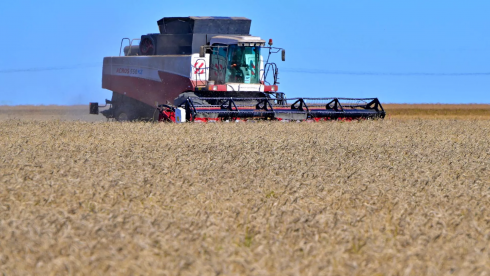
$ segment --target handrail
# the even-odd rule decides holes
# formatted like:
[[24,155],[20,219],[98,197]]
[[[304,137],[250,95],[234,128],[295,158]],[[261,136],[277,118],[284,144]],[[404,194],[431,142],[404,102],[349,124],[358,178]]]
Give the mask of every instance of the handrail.
[[130,45],[131,45],[131,40],[128,38],[122,38],[120,46],[120,49],[119,56],[121,56],[122,46],[124,40],[128,40]]
[[119,55],[120,57],[123,49],[122,47],[123,43],[124,40],[128,40],[129,44],[129,48],[127,56],[129,56],[131,53],[133,41],[137,40],[141,40],[140,38],[136,38],[132,39],[128,38],[122,38],[120,46],[120,50]]
[[261,82],[266,83],[270,85],[271,84],[267,81],[267,77],[268,75],[270,70],[272,70],[273,75],[274,83],[273,85],[280,84],[277,82],[278,78],[278,68],[276,63],[270,63],[268,62],[264,64],[264,72],[262,76]]
[[135,38],[131,40],[129,46],[129,50],[127,55],[130,56],[132,48],[132,45],[133,41],[138,40],[142,41],[141,40],[140,38]]

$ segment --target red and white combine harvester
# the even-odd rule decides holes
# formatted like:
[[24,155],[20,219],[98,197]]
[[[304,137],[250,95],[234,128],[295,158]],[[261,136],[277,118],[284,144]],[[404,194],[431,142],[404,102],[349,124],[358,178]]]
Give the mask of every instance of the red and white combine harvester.
[[[265,41],[249,34],[251,20],[241,17],[173,17],[160,19],[158,23],[160,33],[142,35],[140,39],[123,38],[119,56],[104,58],[103,66],[102,87],[113,92],[112,100],[105,100],[107,108],[100,112],[105,116],[120,121],[143,119],[156,119],[181,123],[188,121],[252,120],[264,119],[273,120],[309,120],[313,121],[339,119],[384,118],[385,112],[377,98],[352,99],[348,98],[287,98],[278,88],[278,69],[276,64],[269,61],[270,55],[281,52],[283,62],[285,58],[285,49],[272,47],[272,39],[266,47]],[[99,103],[90,103],[90,114],[99,114]],[[122,49],[123,44],[127,40],[129,45]],[[266,59],[260,53],[267,53]],[[139,40],[139,45],[132,44]]]

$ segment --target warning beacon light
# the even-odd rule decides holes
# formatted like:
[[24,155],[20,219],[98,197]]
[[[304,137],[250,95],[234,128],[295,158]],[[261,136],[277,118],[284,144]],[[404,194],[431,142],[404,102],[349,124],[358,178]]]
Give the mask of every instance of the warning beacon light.
[[268,43],[270,47],[271,46],[273,45],[273,40],[271,39],[270,38]]

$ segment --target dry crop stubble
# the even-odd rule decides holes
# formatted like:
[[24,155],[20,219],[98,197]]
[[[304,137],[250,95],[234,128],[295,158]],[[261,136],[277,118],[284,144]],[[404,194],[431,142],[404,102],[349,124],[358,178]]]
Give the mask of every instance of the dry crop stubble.
[[0,123],[0,271],[6,274],[72,274],[255,275],[423,275],[460,274],[488,275],[490,271],[490,157],[489,138],[490,121],[426,120],[386,120],[382,121],[309,123],[201,124],[100,123],[7,120]]
[[490,120],[490,105],[486,104],[385,104],[383,106],[387,113],[387,118],[400,119],[466,119],[473,120],[477,119],[482,120]]

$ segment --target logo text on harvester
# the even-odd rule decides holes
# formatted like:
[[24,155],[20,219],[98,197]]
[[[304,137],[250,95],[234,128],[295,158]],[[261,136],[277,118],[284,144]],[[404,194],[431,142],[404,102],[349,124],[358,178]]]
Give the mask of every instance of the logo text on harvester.
[[116,73],[120,74],[135,75],[142,75],[143,73],[143,69],[139,69],[125,68],[117,68],[116,71]]

